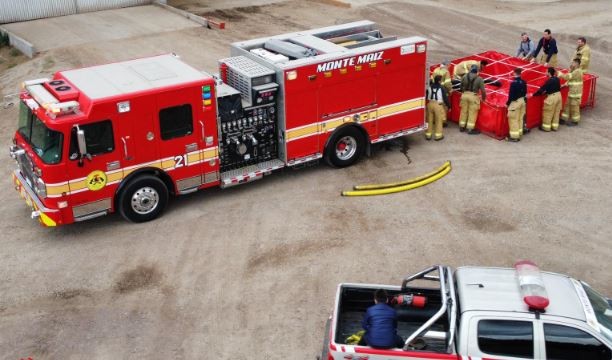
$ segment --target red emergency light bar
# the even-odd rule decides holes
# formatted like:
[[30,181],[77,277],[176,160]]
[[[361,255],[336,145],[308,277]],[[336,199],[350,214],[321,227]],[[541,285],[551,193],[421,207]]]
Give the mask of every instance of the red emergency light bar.
[[528,306],[530,310],[539,311],[544,311],[549,304],[549,300],[540,271],[537,265],[531,261],[527,260],[523,260],[515,263],[515,267],[520,290],[523,300]]

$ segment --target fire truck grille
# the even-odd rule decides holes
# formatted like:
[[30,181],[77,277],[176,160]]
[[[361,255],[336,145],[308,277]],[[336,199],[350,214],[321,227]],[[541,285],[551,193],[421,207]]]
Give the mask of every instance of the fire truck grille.
[[33,163],[29,156],[24,152],[17,155],[16,159],[21,173],[27,181],[30,186],[33,186],[35,178],[33,171]]

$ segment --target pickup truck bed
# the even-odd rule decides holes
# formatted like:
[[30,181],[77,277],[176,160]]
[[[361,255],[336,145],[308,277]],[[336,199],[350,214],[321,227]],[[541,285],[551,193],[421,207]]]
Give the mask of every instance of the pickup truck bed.
[[[345,344],[346,338],[362,329],[361,322],[368,307],[374,305],[373,298],[376,289],[353,287],[343,287],[341,295],[339,317],[338,315],[335,337],[336,343],[341,344]],[[429,319],[440,309],[441,305],[440,297],[438,289],[410,289],[409,293],[416,294],[421,294],[427,297],[427,305],[423,308],[418,308],[403,306],[393,305],[398,315],[398,333],[404,340],[414,332]],[[444,339],[427,339],[425,350],[437,352],[445,352],[446,348],[446,344]],[[446,316],[442,316],[429,330],[444,332],[448,331],[448,320]],[[406,292],[401,292],[396,289],[386,289],[390,297]]]

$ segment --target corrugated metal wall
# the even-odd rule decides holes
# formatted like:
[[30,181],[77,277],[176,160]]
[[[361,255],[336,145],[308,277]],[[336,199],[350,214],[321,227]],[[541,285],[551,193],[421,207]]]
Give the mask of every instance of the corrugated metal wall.
[[103,10],[115,8],[125,7],[132,6],[143,5],[152,3],[152,0],[76,0],[78,12],[85,12]]
[[76,13],[76,4],[74,0],[0,0],[0,23],[4,23],[20,21],[46,17],[62,16]]
[[20,21],[24,21],[42,18],[69,15],[84,12],[103,10],[131,6],[150,4],[154,0],[0,0],[0,24]]

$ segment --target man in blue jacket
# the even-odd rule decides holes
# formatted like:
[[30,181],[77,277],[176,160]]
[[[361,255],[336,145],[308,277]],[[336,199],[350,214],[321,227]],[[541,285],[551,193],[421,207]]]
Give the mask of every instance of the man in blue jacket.
[[523,60],[527,60],[531,59],[534,55],[535,49],[535,45],[533,41],[529,37],[527,33],[523,32],[521,35],[521,41],[518,47],[516,56]]
[[374,300],[375,305],[369,307],[362,321],[362,327],[366,332],[359,344],[362,345],[368,345],[372,347],[385,349],[397,347],[399,348],[403,347],[404,343],[403,339],[397,334],[397,316],[396,312],[392,307],[388,305],[388,297],[387,293],[384,289],[380,289],[375,292]]

